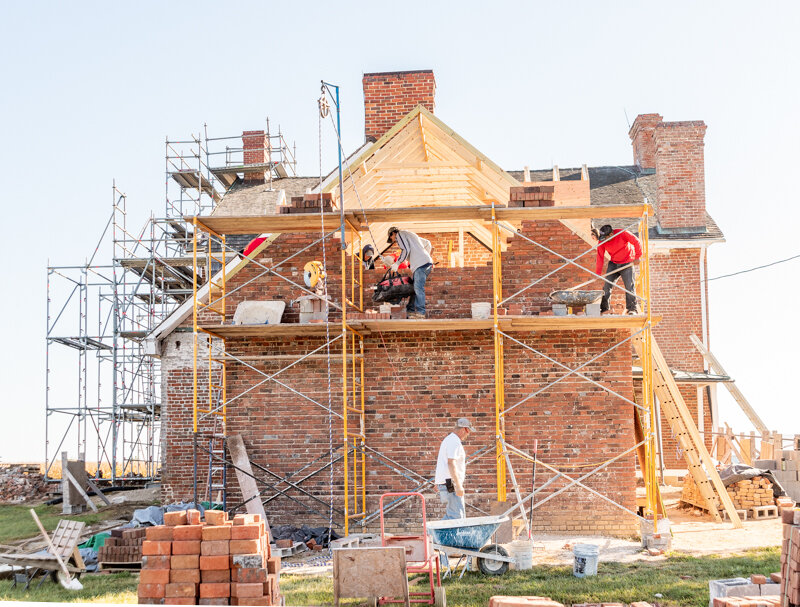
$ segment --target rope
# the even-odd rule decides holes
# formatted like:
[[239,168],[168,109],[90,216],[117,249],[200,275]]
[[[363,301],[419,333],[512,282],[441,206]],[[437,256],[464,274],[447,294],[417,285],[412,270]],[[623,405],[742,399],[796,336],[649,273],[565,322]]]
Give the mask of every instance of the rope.
[[[334,463],[332,399],[330,333],[329,324],[327,320],[329,309],[328,302],[327,267],[326,244],[326,233],[324,221],[324,206],[322,196],[322,183],[323,179],[322,166],[322,120],[329,111],[329,107],[325,95],[325,90],[323,85],[322,94],[319,100],[318,132],[319,162],[319,176],[320,183],[319,190],[320,214],[322,241],[323,272],[325,273],[324,286],[326,317],[326,351],[328,398],[328,432],[330,457],[329,468],[329,513],[328,530],[329,552],[333,525],[334,501]],[[341,305],[346,306],[344,300]]]

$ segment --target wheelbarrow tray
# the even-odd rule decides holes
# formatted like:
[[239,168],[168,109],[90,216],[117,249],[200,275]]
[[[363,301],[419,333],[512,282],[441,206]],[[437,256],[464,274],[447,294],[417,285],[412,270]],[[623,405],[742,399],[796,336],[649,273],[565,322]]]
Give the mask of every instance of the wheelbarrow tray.
[[478,550],[485,545],[491,536],[503,522],[508,520],[508,516],[487,516],[485,517],[474,517],[428,522],[427,528],[432,536],[434,543],[448,547]]
[[550,293],[549,298],[555,303],[578,306],[590,304],[598,300],[603,294],[603,290],[559,290]]

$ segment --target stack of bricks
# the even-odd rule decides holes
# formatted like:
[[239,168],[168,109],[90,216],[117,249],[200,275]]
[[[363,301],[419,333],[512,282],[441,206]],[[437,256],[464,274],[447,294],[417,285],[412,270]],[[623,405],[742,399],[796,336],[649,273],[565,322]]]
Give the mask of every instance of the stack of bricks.
[[[548,597],[530,596],[495,596],[490,598],[489,607],[564,607],[564,605],[555,601]],[[626,603],[585,603],[583,604],[574,604],[573,607],[626,607]],[[646,602],[635,602],[630,604],[630,607],[652,607],[652,605]]]
[[794,607],[800,605],[800,509],[796,508],[792,509],[787,508],[782,511],[781,515],[783,526],[783,538],[781,555],[780,588],[780,596],[784,607],[790,606]]
[[771,505],[775,505],[775,499],[773,493],[773,485],[766,477],[756,476],[751,479],[747,479],[739,481],[728,486],[727,490],[733,502],[736,509],[741,509],[748,510],[752,508]]
[[715,598],[713,602],[713,607],[781,607],[781,598],[777,595],[769,595],[767,596],[745,596],[741,597],[737,596]]
[[[708,510],[709,509],[705,498],[701,495],[693,478],[690,474],[685,477],[681,498],[683,503]],[[714,499],[716,505],[719,510],[720,506],[715,495]]]
[[552,207],[555,203],[555,199],[554,186],[520,186],[510,188],[510,199],[508,205],[510,207]]
[[367,310],[364,312],[347,312],[347,320],[387,320],[391,318],[391,313],[382,313],[371,310]]
[[322,195],[318,194],[306,194],[303,196],[292,197],[290,205],[279,206],[279,214],[312,213],[320,211],[321,198],[323,212],[333,212],[333,201],[331,193],[323,193]]
[[139,563],[142,558],[142,544],[145,538],[146,528],[137,528],[135,529],[116,529],[111,531],[111,536],[106,539],[103,546],[98,549],[98,562],[104,564],[124,564]]
[[143,559],[138,591],[139,604],[214,605],[279,605],[281,601],[279,583],[280,557],[271,557],[265,524],[258,515],[237,515],[230,521],[226,512],[207,510],[205,514],[205,524],[201,523],[199,510],[164,513],[165,525],[147,528],[147,539],[143,545]]

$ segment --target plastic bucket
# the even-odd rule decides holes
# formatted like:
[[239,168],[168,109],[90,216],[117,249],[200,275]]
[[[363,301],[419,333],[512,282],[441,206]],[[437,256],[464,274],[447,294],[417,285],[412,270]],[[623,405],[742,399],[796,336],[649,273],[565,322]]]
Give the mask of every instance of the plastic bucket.
[[514,560],[514,568],[517,570],[528,570],[532,569],[533,563],[533,543],[529,540],[515,540],[510,545],[510,555]]
[[471,304],[471,311],[473,319],[488,319],[491,311],[491,302],[476,302]]
[[574,558],[573,573],[575,577],[579,577],[592,576],[597,574],[598,559],[599,549],[597,545],[589,544],[576,544],[573,549]]

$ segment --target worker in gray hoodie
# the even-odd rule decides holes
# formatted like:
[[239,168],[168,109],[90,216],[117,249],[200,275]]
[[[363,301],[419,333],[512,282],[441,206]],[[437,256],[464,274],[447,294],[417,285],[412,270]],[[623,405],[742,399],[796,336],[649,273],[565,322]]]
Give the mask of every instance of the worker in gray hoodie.
[[391,227],[388,232],[388,244],[398,244],[401,252],[391,268],[393,272],[397,272],[401,264],[407,260],[413,274],[414,292],[409,298],[407,306],[408,317],[419,319],[426,317],[426,307],[425,286],[427,279],[433,268],[433,261],[431,255],[432,245],[429,241],[410,231],[400,230],[396,227]]

